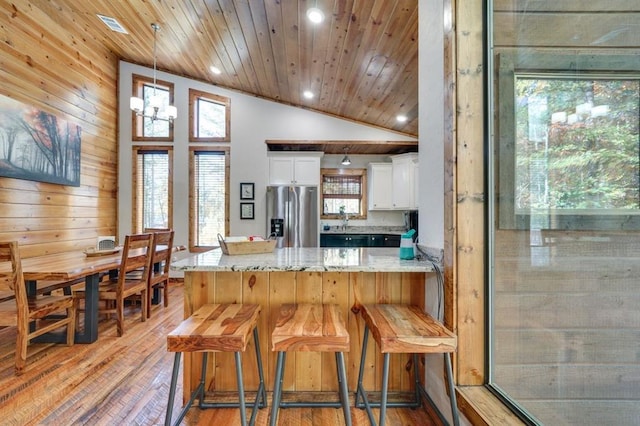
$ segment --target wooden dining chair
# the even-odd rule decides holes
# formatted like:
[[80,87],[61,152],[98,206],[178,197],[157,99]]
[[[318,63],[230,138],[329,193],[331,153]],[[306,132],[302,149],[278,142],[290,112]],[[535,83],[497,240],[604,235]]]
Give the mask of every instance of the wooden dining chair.
[[168,307],[169,284],[169,273],[173,250],[174,230],[153,230],[153,242],[151,254],[152,258],[152,267],[149,274],[147,293],[147,317],[150,317],[151,311],[151,304],[152,294],[155,288],[159,290],[163,290],[163,303],[164,307]]
[[[138,298],[141,302],[141,320],[146,322],[147,314],[147,295],[148,281],[152,260],[151,253],[153,241],[153,233],[126,235],[122,251],[122,258],[117,278],[100,284],[98,299],[105,302],[104,307],[99,308],[99,313],[116,314],[118,336],[122,336],[124,332],[124,315],[125,299],[131,299]],[[79,303],[85,298],[84,290],[74,291],[74,298],[78,312],[84,312]],[[136,274],[128,274],[136,270]]]
[[[15,240],[11,242],[0,242],[0,269],[0,291],[13,292],[15,297],[6,299],[0,303],[0,326],[17,326],[17,335],[15,365],[15,371],[17,375],[22,374],[26,363],[27,347],[31,339],[62,327],[66,327],[66,343],[70,346],[74,344],[75,322],[76,313],[72,296],[57,296],[45,295],[28,297],[23,275],[18,244]],[[61,314],[66,311],[63,316],[49,317],[44,322],[44,318],[54,313]],[[4,265],[8,266],[9,262],[11,267],[4,269]]]

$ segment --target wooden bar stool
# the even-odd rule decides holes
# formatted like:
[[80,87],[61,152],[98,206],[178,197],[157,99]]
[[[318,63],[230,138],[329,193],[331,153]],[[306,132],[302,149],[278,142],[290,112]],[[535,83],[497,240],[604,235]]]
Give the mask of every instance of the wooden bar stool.
[[[343,352],[348,352],[350,342],[348,333],[337,305],[311,304],[285,304],[281,306],[275,329],[272,334],[272,350],[278,352],[273,394],[272,409],[270,425],[275,426],[279,408],[296,407],[342,407],[346,425],[351,426],[351,417],[348,398],[348,393]],[[335,356],[339,388],[340,402],[282,402],[282,389],[285,359],[287,351],[335,352]]]
[[[266,407],[267,403],[262,364],[260,353],[257,325],[258,316],[261,309],[259,305],[237,304],[208,304],[201,307],[167,336],[167,350],[175,353],[169,396],[165,421],[165,425],[170,425],[181,356],[182,352],[203,352],[201,379],[197,387],[173,424],[179,424],[197,397],[199,401],[199,408],[220,408],[239,407],[242,425],[246,426],[246,405],[244,393],[241,353],[245,351],[250,334],[253,333],[259,378],[259,386],[253,406],[249,424],[254,424],[258,408]],[[234,352],[239,399],[239,403],[221,402],[204,402],[204,391],[208,352]]]
[[[365,328],[363,338],[363,346],[356,392],[356,407],[366,409],[371,424],[376,426],[371,407],[380,407],[380,413],[379,426],[385,426],[386,407],[409,407],[416,408],[421,405],[421,394],[427,395],[421,383],[418,372],[418,353],[442,353],[445,359],[453,420],[455,425],[459,425],[459,418],[457,408],[451,363],[451,353],[456,351],[457,343],[457,337],[447,329],[439,322],[416,306],[388,304],[362,305],[361,313],[365,323]],[[406,353],[413,354],[413,358],[415,389],[415,398],[413,402],[400,402],[388,403],[389,358],[391,353]],[[383,356],[383,371],[380,403],[373,403],[369,401],[365,390],[362,385],[369,329],[371,331]]]

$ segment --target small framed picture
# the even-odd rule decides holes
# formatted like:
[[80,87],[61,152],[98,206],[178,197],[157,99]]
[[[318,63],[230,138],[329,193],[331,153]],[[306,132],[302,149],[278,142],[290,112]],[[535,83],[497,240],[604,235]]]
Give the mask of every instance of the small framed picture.
[[240,218],[243,219],[254,219],[254,203],[240,203]]
[[240,183],[240,199],[243,200],[254,200],[254,183]]

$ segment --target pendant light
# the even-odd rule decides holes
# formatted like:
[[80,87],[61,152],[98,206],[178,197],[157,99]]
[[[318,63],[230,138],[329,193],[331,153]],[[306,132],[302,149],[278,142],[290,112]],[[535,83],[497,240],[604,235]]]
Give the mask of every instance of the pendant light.
[[[157,33],[160,29],[160,25],[152,22],[151,26],[154,31],[153,62],[153,95],[148,99],[148,104],[152,109],[151,114],[145,114],[144,107],[144,99],[137,97],[130,97],[130,109],[135,112],[137,116],[148,118],[154,121],[158,120],[172,122],[177,116],[177,107],[170,105],[163,105],[162,98],[156,94],[157,54],[156,56],[157,46]],[[163,107],[166,118],[157,114]]]
[[345,154],[341,162],[342,165],[350,165],[351,163],[351,161],[349,157],[348,156],[348,147],[344,147],[344,152]]

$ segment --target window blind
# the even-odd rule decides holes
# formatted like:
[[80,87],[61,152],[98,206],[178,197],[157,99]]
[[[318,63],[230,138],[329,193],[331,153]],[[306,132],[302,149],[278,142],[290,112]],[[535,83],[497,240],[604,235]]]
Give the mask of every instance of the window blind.
[[195,246],[208,246],[217,245],[217,234],[225,235],[226,216],[226,188],[225,151],[194,151],[194,193],[192,210],[195,214],[194,227]]
[[156,150],[152,151],[138,151],[136,169],[136,228],[137,232],[141,232],[146,228],[152,227],[165,228],[169,226],[169,154],[166,150]]
[[324,198],[355,199],[360,199],[362,196],[362,180],[361,176],[349,176],[325,175],[323,178],[323,194]]

